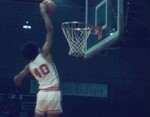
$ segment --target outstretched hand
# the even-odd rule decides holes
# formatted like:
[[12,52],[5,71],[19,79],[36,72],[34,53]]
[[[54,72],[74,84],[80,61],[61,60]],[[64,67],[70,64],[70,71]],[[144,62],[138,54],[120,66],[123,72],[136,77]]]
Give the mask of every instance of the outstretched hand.
[[21,84],[21,80],[17,75],[14,77],[14,81],[17,86],[20,86]]

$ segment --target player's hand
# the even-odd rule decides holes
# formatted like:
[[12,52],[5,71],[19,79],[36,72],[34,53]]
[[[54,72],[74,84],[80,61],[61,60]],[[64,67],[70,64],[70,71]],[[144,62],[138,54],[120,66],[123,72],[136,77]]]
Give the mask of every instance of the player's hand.
[[46,13],[47,14],[46,10],[49,3],[51,3],[51,0],[43,0],[40,4],[40,8],[41,14],[45,14]]
[[44,13],[46,12],[46,8],[48,4],[49,4],[51,0],[43,0],[40,4],[40,9],[41,13],[45,12]]
[[17,86],[20,86],[21,84],[21,80],[17,75],[14,77],[14,81]]
[[40,10],[42,14],[46,12],[46,2],[47,1],[43,0],[44,1],[40,3]]

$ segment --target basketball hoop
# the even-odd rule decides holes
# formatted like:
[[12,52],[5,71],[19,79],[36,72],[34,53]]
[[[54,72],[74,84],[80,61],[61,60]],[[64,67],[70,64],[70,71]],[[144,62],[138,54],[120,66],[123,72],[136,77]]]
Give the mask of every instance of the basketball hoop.
[[68,54],[73,56],[80,57],[84,56],[85,55],[85,51],[86,41],[88,38],[90,34],[94,34],[98,35],[98,39],[101,39],[102,37],[102,30],[101,26],[95,26],[86,24],[81,22],[73,21],[71,22],[65,22],[61,24],[61,27],[67,41],[70,49]]

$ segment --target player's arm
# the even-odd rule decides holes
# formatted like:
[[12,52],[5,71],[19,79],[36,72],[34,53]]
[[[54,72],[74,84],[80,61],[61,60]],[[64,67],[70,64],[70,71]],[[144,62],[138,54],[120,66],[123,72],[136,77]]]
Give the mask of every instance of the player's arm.
[[21,85],[21,82],[24,77],[29,73],[29,65],[26,65],[22,71],[14,77],[14,80],[17,86]]
[[43,2],[40,4],[40,8],[41,14],[43,18],[45,24],[46,32],[46,39],[44,44],[42,48],[42,52],[45,57],[49,54],[52,44],[53,34],[53,26],[51,21],[49,17],[46,12],[46,5],[49,3],[45,2]]

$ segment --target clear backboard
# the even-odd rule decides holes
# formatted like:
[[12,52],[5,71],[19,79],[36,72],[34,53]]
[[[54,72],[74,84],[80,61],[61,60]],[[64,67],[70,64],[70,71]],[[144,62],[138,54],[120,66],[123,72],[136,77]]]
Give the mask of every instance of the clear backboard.
[[123,0],[85,0],[86,3],[85,8],[85,23],[97,26],[102,26],[102,39],[100,40],[98,40],[96,35],[92,35],[92,33],[88,38],[86,42],[85,52],[85,56],[83,57],[87,58],[91,56],[96,53],[101,51],[108,47],[118,40],[120,38],[118,38],[122,30],[123,26],[122,27],[123,21]]

